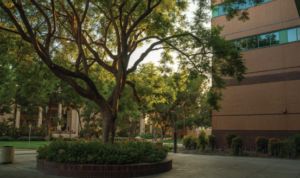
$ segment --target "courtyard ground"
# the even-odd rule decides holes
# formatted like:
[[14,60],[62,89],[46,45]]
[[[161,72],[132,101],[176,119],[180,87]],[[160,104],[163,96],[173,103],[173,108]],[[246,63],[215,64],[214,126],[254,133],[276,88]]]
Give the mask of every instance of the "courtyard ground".
[[[170,171],[162,174],[144,177],[147,178],[184,178],[182,177],[194,178],[249,178],[300,178],[300,161],[298,160],[277,159],[263,158],[249,158],[245,157],[215,156],[197,155],[187,154],[177,154],[169,153],[169,155],[173,160],[173,169]],[[12,164],[6,165],[0,164],[0,177],[3,178],[54,178],[63,178],[56,176],[46,175],[36,170],[36,150],[22,150],[16,149],[15,162]]]

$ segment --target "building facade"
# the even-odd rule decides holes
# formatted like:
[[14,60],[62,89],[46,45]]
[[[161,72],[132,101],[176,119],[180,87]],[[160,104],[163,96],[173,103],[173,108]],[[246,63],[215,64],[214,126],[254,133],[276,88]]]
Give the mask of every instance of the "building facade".
[[[78,136],[79,133],[81,129],[79,124],[78,113],[77,111],[72,109],[73,108],[62,108],[62,104],[55,104],[52,106],[51,119],[51,127],[50,129],[53,134],[56,138],[59,134],[58,130],[62,131],[62,135],[66,137],[70,137],[74,138],[74,137]],[[43,111],[42,107],[36,106],[37,107],[32,107],[29,109],[28,107],[16,106],[18,107],[12,106],[14,107],[11,112],[12,113],[6,114],[5,113],[2,117],[0,114],[0,122],[4,120],[8,120],[9,118],[13,118],[15,125],[16,128],[18,128],[23,124],[36,126],[40,126],[46,122],[46,117],[45,112],[48,113],[48,108],[46,108],[46,111]],[[55,118],[61,118],[59,119],[65,120],[64,124],[56,122],[55,123]]]
[[228,133],[235,133],[243,138],[244,144],[249,149],[255,147],[255,138],[258,136],[265,136],[269,138],[277,138],[282,139],[291,137],[295,134],[300,132],[300,94],[299,90],[300,86],[300,21],[297,9],[294,0],[264,0],[264,2],[258,5],[254,5],[248,2],[240,7],[242,9],[248,8],[249,16],[250,20],[245,22],[240,21],[236,18],[230,21],[226,21],[225,13],[222,8],[222,0],[217,0],[215,4],[220,7],[214,11],[211,26],[224,26],[221,36],[235,43],[237,49],[241,49],[248,69],[245,75],[245,79],[240,83],[233,79],[225,78],[227,82],[227,89],[222,91],[225,99],[221,102],[222,108],[219,112],[214,111],[212,115],[212,132],[216,137],[216,145],[221,146],[226,145],[225,136]]

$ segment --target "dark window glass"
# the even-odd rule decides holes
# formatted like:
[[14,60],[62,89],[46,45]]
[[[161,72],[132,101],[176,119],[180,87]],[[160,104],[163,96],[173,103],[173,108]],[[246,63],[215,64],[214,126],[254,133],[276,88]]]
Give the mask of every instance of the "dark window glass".
[[257,36],[252,36],[254,37],[248,37],[247,40],[248,45],[248,49],[253,49],[258,48],[258,40]]
[[279,32],[275,32],[275,33],[268,34],[270,35],[271,45],[274,45],[279,44]]
[[223,5],[219,5],[219,14],[218,15],[220,16],[226,14],[226,13],[223,8]]
[[247,50],[247,41],[245,37],[244,39],[242,39],[236,40],[236,44],[237,50],[242,50],[243,51]]
[[287,30],[288,40],[288,42],[292,42],[297,41],[297,32],[296,28],[292,29]]
[[271,46],[270,45],[270,34],[266,34],[264,35],[260,35],[259,38],[259,47]]

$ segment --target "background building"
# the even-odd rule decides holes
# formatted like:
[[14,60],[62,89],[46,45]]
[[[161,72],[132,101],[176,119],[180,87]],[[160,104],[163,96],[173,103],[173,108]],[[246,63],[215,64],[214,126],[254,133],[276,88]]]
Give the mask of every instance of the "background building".
[[[275,137],[281,139],[291,137],[295,134],[300,132],[300,36],[300,20],[294,0],[265,0],[262,4],[254,6],[248,2],[239,8],[248,8],[249,16],[250,20],[245,22],[240,21],[236,18],[228,22],[224,16],[225,12],[220,8],[213,12],[212,26],[224,26],[221,36],[236,43],[236,49],[242,49],[248,70],[245,76],[247,78],[238,84],[235,79],[226,78],[227,84],[227,90],[223,90],[224,100],[221,102],[222,108],[220,112],[214,111],[212,117],[212,131],[216,136],[216,145],[226,145],[225,134],[233,132],[243,138],[244,144],[247,148],[254,147],[254,141],[257,136]],[[217,4],[221,7],[221,0],[217,0],[215,4]]]

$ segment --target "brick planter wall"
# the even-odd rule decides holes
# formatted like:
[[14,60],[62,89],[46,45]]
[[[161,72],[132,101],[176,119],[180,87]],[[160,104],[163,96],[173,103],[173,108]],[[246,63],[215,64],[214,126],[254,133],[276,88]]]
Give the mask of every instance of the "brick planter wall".
[[53,175],[61,176],[74,177],[95,177],[116,178],[135,177],[142,176],[146,176],[150,175],[157,174],[169,171],[172,169],[172,159],[166,158],[165,160],[159,163],[145,163],[139,164],[117,165],[108,165],[86,164],[67,164],[57,163],[39,159],[37,159],[37,170],[41,172]]

